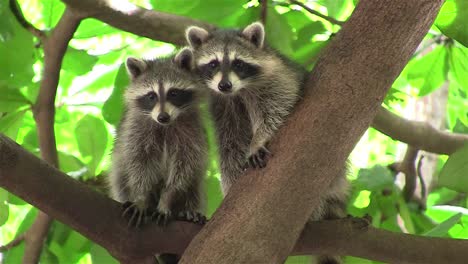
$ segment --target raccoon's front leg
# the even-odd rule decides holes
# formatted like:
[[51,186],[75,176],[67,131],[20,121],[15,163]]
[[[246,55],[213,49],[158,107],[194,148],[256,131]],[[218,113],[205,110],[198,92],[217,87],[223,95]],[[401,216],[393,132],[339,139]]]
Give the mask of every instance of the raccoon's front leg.
[[272,153],[267,149],[266,145],[270,139],[272,134],[271,129],[267,128],[265,124],[261,124],[256,130],[254,125],[254,132],[252,140],[250,144],[247,160],[247,167],[256,168],[262,168],[266,167],[268,158]]
[[129,201],[124,202],[123,207],[123,211],[122,215],[128,222],[128,226],[137,228],[147,223],[151,213],[149,208],[150,200],[152,197],[152,192],[151,194],[153,184],[149,182],[145,181],[138,177],[134,177],[129,181],[131,187],[132,185]]
[[177,194],[177,190],[175,188],[171,187],[165,187],[167,188],[163,189],[161,195],[160,195],[158,204],[157,209],[152,215],[152,219],[159,225],[166,226],[169,221],[173,219],[173,217],[172,206]]

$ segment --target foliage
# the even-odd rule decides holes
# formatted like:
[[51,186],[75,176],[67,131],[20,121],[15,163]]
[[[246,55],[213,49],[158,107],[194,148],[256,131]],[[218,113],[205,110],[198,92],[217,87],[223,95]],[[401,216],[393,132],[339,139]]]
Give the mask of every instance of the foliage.
[[[123,111],[122,93],[129,81],[122,63],[127,56],[159,56],[172,52],[175,48],[170,44],[148,40],[113,28],[97,20],[88,19],[81,23],[64,57],[56,103],[55,129],[61,170],[80,180],[106,176],[109,169],[109,153],[112,148],[114,131]],[[426,211],[420,211],[414,203],[403,201],[401,186],[385,165],[395,161],[401,145],[369,128],[351,157],[355,165],[349,178],[352,182],[352,190],[348,207],[349,213],[357,216],[372,215],[374,226],[394,231],[433,236],[468,238],[467,197],[468,183],[466,179],[466,148],[452,155],[440,172],[438,185],[430,190]],[[467,98],[468,86],[468,32],[466,28],[468,7],[466,0],[447,0],[434,25],[413,57],[394,84],[385,101],[386,106],[402,113],[410,100],[430,94],[448,82],[450,87],[446,113],[448,129],[462,133],[468,132]],[[18,23],[10,11],[7,0],[0,0],[0,7],[0,112],[0,130],[33,153],[38,154],[37,130],[30,108],[37,96],[43,63],[43,51],[38,40]],[[319,53],[340,28],[284,1],[268,1],[266,29],[268,41],[271,45],[308,69],[312,68]],[[143,1],[132,1],[133,3],[157,10],[187,16],[225,27],[241,27],[259,19],[261,7],[258,1],[231,0],[227,1],[207,0],[159,0]],[[40,263],[115,263],[104,249],[62,224],[55,222],[48,237]],[[0,188],[0,244],[4,244],[26,230],[35,218],[37,211],[19,198]],[[64,4],[57,1],[20,0],[19,3],[27,19],[38,28],[51,31],[64,11]],[[209,169],[207,176],[208,216],[213,213],[221,201],[216,153],[211,122],[207,118],[206,123],[211,144]],[[306,2],[311,8],[343,22],[349,17],[357,1],[347,0],[317,0]],[[19,263],[24,246],[20,245],[3,255],[5,263]],[[310,257],[293,257],[287,263],[308,263]],[[346,263],[366,263],[361,259],[348,257]]]

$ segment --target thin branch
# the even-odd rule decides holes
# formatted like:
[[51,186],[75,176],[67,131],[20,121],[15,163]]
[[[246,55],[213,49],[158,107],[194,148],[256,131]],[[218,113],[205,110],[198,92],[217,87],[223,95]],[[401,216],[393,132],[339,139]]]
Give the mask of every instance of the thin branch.
[[262,23],[262,24],[266,25],[266,22],[268,10],[268,0],[260,0],[261,11],[260,16],[260,20]]
[[[154,224],[141,230],[128,229],[126,222],[121,216],[121,205],[114,201],[54,168],[27,151],[6,136],[0,134],[0,185],[53,217],[70,226],[85,236],[107,249],[111,254],[122,262],[135,263],[150,258],[157,253],[183,253],[195,235],[201,230],[202,226],[185,222],[173,222],[163,229]],[[465,249],[468,248],[468,240],[423,237],[381,230],[368,226],[368,221],[355,218],[346,218],[338,220],[314,222],[308,224],[302,233],[291,254],[296,255],[324,254],[356,256],[391,263],[465,263],[466,259]],[[430,254],[421,254],[417,252],[430,252]]]
[[[34,117],[37,125],[38,137],[41,155],[44,160],[54,167],[58,167],[58,159],[54,129],[55,103],[55,97],[58,85],[62,60],[69,42],[80,23],[81,19],[76,16],[67,8],[56,26],[49,37],[41,39],[44,43],[44,71],[37,100],[33,108]],[[31,227],[25,233],[25,251],[23,258],[23,263],[38,263],[45,238],[52,222],[51,218],[42,212],[39,213]]]
[[308,6],[301,2],[296,0],[289,0],[292,4],[297,5],[301,7],[310,13],[323,19],[333,24],[341,26],[344,24],[344,21],[340,21],[333,18],[320,13],[321,12],[319,12],[308,7]]
[[0,252],[5,252],[19,245],[23,242],[25,237],[24,234],[22,234],[11,241],[5,245],[1,246],[0,247]]
[[405,201],[409,201],[413,198],[416,188],[417,178],[416,165],[416,161],[418,154],[419,150],[409,145],[402,162],[399,167],[400,171],[405,175],[405,185],[403,189],[403,194]]
[[207,23],[181,16],[145,9],[135,5],[125,0],[117,1],[95,0],[62,0],[67,6],[84,15],[98,19],[112,26],[131,33],[159,41],[163,41],[179,45],[186,45],[185,34],[185,30],[188,26],[195,25],[211,30],[215,29],[215,26]]
[[421,191],[420,189],[421,198],[424,202],[424,206],[426,204],[427,194],[427,187],[424,178],[422,174],[422,166],[424,157],[425,156],[421,155],[417,165],[417,175],[419,179],[420,185]]
[[377,115],[372,122],[372,127],[373,127],[382,133],[394,139],[408,144],[418,149],[433,153],[450,155],[462,147],[468,142],[468,135],[443,131],[437,129],[425,122],[415,121],[408,120],[390,112],[390,111],[382,107],[381,107]]
[[46,36],[45,32],[39,29],[34,26],[28,21],[27,21],[22,12],[20,7],[16,0],[10,0],[9,3],[10,9],[17,20],[22,26],[24,28],[29,31],[35,36],[42,42],[44,42],[46,38]]

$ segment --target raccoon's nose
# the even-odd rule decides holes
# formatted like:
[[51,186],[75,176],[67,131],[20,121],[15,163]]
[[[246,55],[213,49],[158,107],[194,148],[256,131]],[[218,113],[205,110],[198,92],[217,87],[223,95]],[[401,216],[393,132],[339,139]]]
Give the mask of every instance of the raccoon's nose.
[[223,92],[227,92],[231,91],[232,85],[232,83],[228,80],[221,80],[218,85],[218,89]]
[[170,120],[170,115],[165,112],[161,113],[160,113],[157,118],[157,121],[163,124],[167,124]]

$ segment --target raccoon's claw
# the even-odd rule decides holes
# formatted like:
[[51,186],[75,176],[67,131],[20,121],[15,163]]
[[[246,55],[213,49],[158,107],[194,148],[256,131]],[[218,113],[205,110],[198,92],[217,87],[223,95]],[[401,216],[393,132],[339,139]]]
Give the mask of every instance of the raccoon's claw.
[[151,216],[152,221],[156,223],[157,225],[161,226],[165,226],[172,220],[173,220],[172,214],[169,213],[153,212]]
[[189,211],[182,211],[184,212],[179,212],[178,216],[178,220],[196,223],[196,224],[200,224],[202,225],[206,223],[207,221],[206,217],[204,215],[197,212]]
[[137,204],[136,204],[132,202],[128,201],[123,204],[123,210],[122,217],[123,217],[128,221],[128,225],[129,227],[138,228],[147,223],[148,223],[148,218],[149,214],[147,209],[140,209]]
[[253,168],[262,168],[266,167],[268,158],[271,154],[271,152],[265,147],[260,147],[260,148],[248,157],[248,163],[246,164],[246,168],[250,167]]

